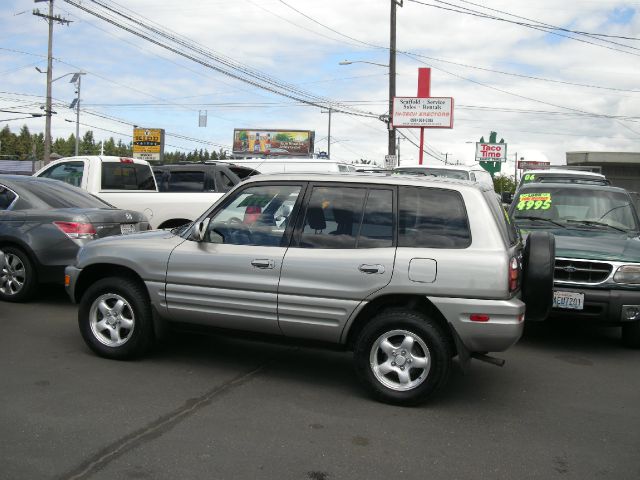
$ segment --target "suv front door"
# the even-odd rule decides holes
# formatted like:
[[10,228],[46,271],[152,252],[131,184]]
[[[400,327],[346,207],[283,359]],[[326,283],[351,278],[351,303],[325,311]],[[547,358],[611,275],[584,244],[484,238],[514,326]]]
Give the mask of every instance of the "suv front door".
[[[282,262],[293,228],[288,222],[289,216],[295,215],[304,184],[287,183],[250,185],[234,193],[220,207],[213,211],[203,241],[187,240],[174,249],[169,259],[166,283],[166,297],[168,310],[174,320],[191,322],[226,328],[246,330],[276,334],[280,333],[277,320],[277,290]],[[283,205],[293,205],[293,208],[282,208]]]
[[390,187],[370,187],[362,185],[333,185],[316,183],[306,193],[305,208],[299,217],[292,245],[287,251],[283,263],[278,296],[278,317],[281,330],[285,335],[311,338],[335,342],[339,341],[344,325],[358,305],[365,299],[388,284],[391,279],[395,260],[394,217],[394,190]]

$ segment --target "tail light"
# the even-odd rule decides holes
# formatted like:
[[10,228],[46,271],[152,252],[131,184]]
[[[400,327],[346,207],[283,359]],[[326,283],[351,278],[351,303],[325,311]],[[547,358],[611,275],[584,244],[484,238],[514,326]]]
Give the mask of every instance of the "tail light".
[[73,239],[92,239],[96,236],[96,231],[93,225],[90,223],[68,222],[57,221],[53,224],[58,228],[70,238]]
[[509,292],[512,293],[516,291],[519,287],[520,269],[520,265],[517,259],[514,257],[510,260],[509,267]]
[[120,157],[120,162],[123,163],[134,163],[134,160],[130,158],[122,157]]

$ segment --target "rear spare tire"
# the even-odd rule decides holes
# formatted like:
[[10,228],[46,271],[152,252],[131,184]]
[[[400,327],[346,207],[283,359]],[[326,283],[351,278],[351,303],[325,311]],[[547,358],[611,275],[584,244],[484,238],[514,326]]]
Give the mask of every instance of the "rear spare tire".
[[541,321],[546,319],[550,312],[553,300],[553,282],[555,259],[555,240],[554,235],[548,232],[534,231],[529,233],[523,253],[523,265],[522,298],[526,305],[525,319],[535,321]]

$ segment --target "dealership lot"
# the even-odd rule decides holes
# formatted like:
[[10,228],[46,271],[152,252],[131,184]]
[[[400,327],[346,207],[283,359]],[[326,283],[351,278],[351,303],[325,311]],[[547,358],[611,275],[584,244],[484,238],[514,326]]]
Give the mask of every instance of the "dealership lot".
[[455,368],[448,388],[434,401],[420,408],[393,407],[371,401],[356,382],[350,354],[211,335],[176,334],[167,347],[138,362],[107,361],[92,354],[81,339],[76,324],[76,307],[67,302],[63,290],[53,290],[30,304],[2,304],[0,315],[3,334],[0,418],[2,479],[217,478],[381,478],[399,475],[415,478],[636,478],[640,475],[640,408],[639,352],[620,347],[616,329],[575,329],[554,325],[530,328],[517,346],[502,355],[508,362],[503,369],[473,361],[468,377]]

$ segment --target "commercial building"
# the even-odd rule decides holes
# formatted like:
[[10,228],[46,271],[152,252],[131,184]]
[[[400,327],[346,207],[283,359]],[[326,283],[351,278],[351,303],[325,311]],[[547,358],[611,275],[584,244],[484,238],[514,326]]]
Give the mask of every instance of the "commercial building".
[[591,152],[584,151],[580,152],[566,152],[566,162],[568,166],[600,167],[602,173],[611,181],[612,185],[624,188],[631,192],[640,192],[640,152]]

